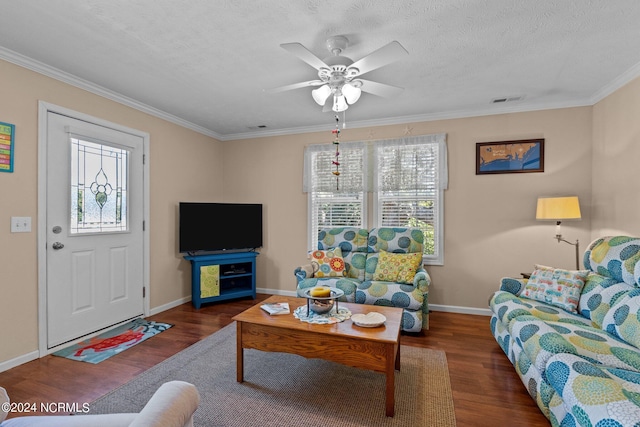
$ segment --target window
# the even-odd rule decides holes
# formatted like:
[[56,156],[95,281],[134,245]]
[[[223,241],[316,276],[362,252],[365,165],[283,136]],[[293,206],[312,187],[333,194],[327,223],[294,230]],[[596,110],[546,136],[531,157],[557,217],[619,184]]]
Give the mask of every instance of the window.
[[305,164],[304,183],[305,191],[309,193],[309,210],[310,216],[308,241],[310,245],[309,250],[317,248],[317,237],[319,228],[330,227],[349,226],[365,228],[367,207],[364,188],[366,158],[365,153],[366,146],[361,143],[339,144],[339,169],[340,175],[336,177],[333,173],[336,169],[332,162],[336,159],[335,154],[336,147],[332,144],[312,145],[307,147],[305,151]]
[[[309,194],[309,235],[310,249],[317,248],[317,233],[320,228],[336,226],[355,226],[364,228],[383,227],[420,227],[425,235],[425,246],[424,259],[427,264],[443,265],[443,190],[447,187],[446,152],[445,134],[439,134],[364,143],[340,143],[340,174],[337,185],[335,177],[332,173],[334,167],[335,149],[329,144],[308,146],[305,152],[305,189]],[[366,218],[367,201],[370,197],[372,201],[373,220],[369,223]]]
[[91,141],[86,137],[70,135],[71,151],[71,181],[70,234],[123,232],[128,230],[127,216],[128,166],[130,151],[125,149]]
[[424,261],[430,264],[443,265],[443,255],[442,219],[443,215],[443,189],[446,184],[446,148],[444,142],[444,135],[429,136],[380,141],[374,145],[374,222],[376,227],[419,227],[425,236]]

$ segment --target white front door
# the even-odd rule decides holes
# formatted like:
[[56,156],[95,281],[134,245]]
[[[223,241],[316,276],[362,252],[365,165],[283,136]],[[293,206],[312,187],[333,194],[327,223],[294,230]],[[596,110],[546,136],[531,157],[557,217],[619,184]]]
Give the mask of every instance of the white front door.
[[144,204],[143,163],[144,139],[140,136],[48,111],[47,115],[46,168],[46,302],[47,349],[143,314],[144,267],[143,208]]

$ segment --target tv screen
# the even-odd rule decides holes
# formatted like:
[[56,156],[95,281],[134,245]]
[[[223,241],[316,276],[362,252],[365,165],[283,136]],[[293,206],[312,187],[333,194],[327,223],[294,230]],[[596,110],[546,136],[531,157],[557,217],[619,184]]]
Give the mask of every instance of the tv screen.
[[180,202],[179,207],[179,252],[190,253],[203,251],[210,252],[229,250],[248,250],[257,248],[262,246],[262,204],[211,203]]

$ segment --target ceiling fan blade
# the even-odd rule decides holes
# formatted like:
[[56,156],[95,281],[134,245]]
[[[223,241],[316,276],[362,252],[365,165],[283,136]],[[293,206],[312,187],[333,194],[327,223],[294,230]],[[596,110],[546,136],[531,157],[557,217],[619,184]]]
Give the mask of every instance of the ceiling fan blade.
[[409,54],[400,43],[396,41],[393,41],[352,64],[348,68],[358,68],[358,76],[396,61]]
[[268,93],[279,93],[285,91],[297,89],[307,87],[319,86],[325,84],[325,82],[318,80],[310,80],[312,81],[307,81],[288,85],[270,89],[264,90]]
[[284,49],[291,53],[314,68],[318,70],[322,68],[329,68],[324,62],[316,56],[300,43],[287,43],[279,45]]
[[389,85],[367,80],[359,79],[357,80],[362,82],[361,90],[365,92],[373,94],[382,97],[392,97],[400,94],[404,89],[400,87]]

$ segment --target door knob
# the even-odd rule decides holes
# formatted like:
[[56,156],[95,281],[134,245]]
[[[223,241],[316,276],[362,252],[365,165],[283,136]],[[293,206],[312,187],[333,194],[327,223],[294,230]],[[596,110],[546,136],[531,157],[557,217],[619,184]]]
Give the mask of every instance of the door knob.
[[53,249],[56,250],[62,249],[64,246],[65,245],[60,242],[54,242],[52,246]]

